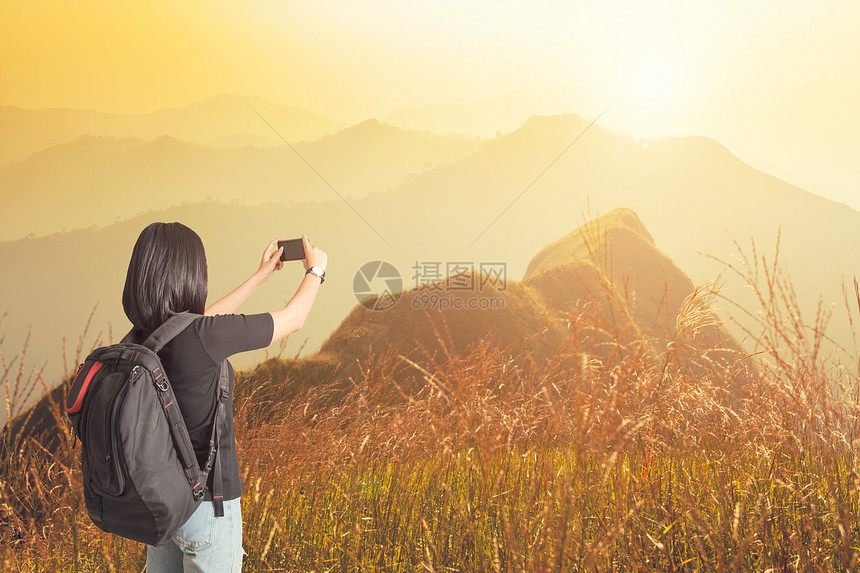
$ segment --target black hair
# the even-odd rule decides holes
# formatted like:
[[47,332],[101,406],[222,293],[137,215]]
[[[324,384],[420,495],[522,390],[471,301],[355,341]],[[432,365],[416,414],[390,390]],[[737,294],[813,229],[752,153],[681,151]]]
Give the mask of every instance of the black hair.
[[180,223],[151,223],[141,233],[133,249],[122,297],[122,304],[126,315],[134,326],[151,332],[168,319],[171,314],[186,311],[203,315],[208,291],[208,271],[204,247],[201,239],[194,231]]

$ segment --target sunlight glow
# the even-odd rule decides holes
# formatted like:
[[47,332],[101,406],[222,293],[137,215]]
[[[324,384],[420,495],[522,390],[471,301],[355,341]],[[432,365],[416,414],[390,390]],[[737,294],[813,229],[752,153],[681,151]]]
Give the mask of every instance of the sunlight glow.
[[666,107],[677,103],[683,87],[683,80],[679,65],[664,55],[649,56],[641,55],[622,67],[621,86],[625,96],[635,105],[643,107]]

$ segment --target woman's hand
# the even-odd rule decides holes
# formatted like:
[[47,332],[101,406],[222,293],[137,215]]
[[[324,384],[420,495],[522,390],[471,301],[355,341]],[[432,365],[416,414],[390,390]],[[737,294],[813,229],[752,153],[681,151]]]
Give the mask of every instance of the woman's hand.
[[[310,311],[322,281],[314,279],[309,281],[306,274],[303,278],[294,296],[288,301],[284,307],[271,313],[274,325],[272,342],[275,342],[296,331],[301,329]],[[307,235],[303,234],[302,239],[305,255],[301,262],[306,270],[313,266],[317,266],[325,269],[327,262],[327,253],[315,246],[310,245]]]
[[284,240],[282,236],[271,241],[267,246],[263,254],[260,265],[256,274],[264,281],[268,280],[274,272],[283,268],[283,261],[279,260],[283,251],[283,247],[279,248],[277,244],[279,240]]
[[302,241],[305,254],[305,258],[301,260],[305,269],[306,270],[312,266],[318,266],[325,270],[327,263],[327,254],[318,247],[310,245],[306,234],[302,234]]

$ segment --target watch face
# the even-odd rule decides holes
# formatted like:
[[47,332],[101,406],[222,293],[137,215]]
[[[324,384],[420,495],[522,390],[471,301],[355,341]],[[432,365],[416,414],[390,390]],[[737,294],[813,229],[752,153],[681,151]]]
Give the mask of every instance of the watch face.
[[325,272],[321,267],[317,266],[313,266],[308,268],[306,272],[307,273],[313,274],[321,279],[324,282]]

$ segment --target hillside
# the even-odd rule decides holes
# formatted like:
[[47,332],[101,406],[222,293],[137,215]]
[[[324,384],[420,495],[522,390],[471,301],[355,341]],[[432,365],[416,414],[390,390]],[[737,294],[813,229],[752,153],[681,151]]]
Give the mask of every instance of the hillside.
[[717,139],[730,145],[738,156],[770,173],[812,192],[824,194],[846,203],[856,209],[860,204],[857,192],[860,173],[860,111],[856,103],[860,97],[860,85],[846,78],[839,80],[819,80],[794,86],[772,93],[732,98],[724,102],[716,117],[717,123],[711,131]]
[[[653,238],[634,212],[627,209],[616,209],[610,213],[588,223],[544,248],[530,261],[523,280],[538,290],[549,302],[552,307],[561,311],[570,311],[578,299],[600,297],[607,309],[630,308],[630,318],[665,343],[674,333],[677,316],[683,302],[694,290],[693,283],[671,260],[657,248]],[[615,320],[613,316],[606,316],[606,320]]]
[[[347,366],[371,354],[393,350],[419,363],[429,356],[461,352],[480,341],[492,341],[497,347],[524,351],[540,362],[554,359],[560,346],[570,342],[571,335],[595,324],[610,330],[607,338],[595,338],[600,344],[611,342],[608,338],[646,341],[662,352],[677,333],[678,316],[686,299],[694,293],[693,283],[656,245],[634,211],[619,209],[586,224],[542,249],[532,260],[522,281],[498,280],[477,274],[458,275],[404,292],[394,307],[384,311],[372,310],[371,303],[357,305],[321,346],[320,353],[339,358]],[[724,328],[717,325],[690,342],[699,352],[718,346],[730,353],[740,351],[740,346]],[[607,355],[597,344],[587,351],[596,355]]]
[[351,363],[373,352],[379,353],[391,348],[413,360],[423,360],[427,354],[441,356],[447,352],[456,353],[479,341],[491,338],[501,347],[515,346],[544,359],[563,341],[563,329],[552,321],[537,293],[526,285],[511,281],[496,285],[478,273],[465,273],[404,292],[394,307],[379,312],[358,304],[321,346],[320,352],[336,356],[346,363]]

